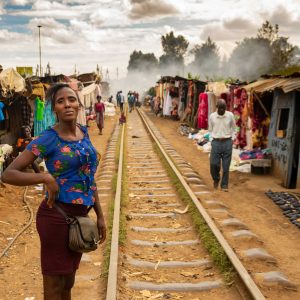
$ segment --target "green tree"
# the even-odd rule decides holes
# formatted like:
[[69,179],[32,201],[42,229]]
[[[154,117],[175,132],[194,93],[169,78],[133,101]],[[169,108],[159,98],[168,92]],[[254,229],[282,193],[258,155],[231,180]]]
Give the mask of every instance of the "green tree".
[[275,72],[283,68],[287,67],[293,58],[293,52],[296,46],[291,45],[288,41],[288,37],[279,36],[279,28],[278,24],[272,25],[269,21],[265,21],[262,25],[258,30],[257,38],[262,38],[268,40],[271,46],[272,50],[272,57],[271,72]]
[[182,65],[184,63],[184,59],[183,57],[187,50],[189,43],[185,38],[185,37],[181,35],[175,36],[172,30],[171,32],[166,34],[166,35],[161,37],[162,49],[163,47],[164,54],[159,58],[159,62],[161,66],[169,65],[174,65],[174,64],[178,66]]
[[276,24],[273,26],[267,19],[258,30],[257,37],[262,39],[266,39],[270,41],[270,43],[272,43],[276,40],[278,39],[279,26]]
[[195,70],[207,77],[210,77],[217,74],[219,72],[220,64],[220,60],[219,51],[217,46],[215,42],[212,41],[210,37],[208,37],[206,41],[200,45],[195,45],[191,52],[194,56],[194,60],[191,64],[191,67]]
[[294,54],[295,46],[291,45],[288,41],[288,37],[279,37],[279,38],[275,40],[272,44],[273,55],[272,64],[272,71],[277,71],[288,66],[288,65],[292,64]]
[[142,51],[138,51],[134,50],[131,54],[129,60],[127,69],[129,72],[138,71],[145,71],[154,70],[156,69],[158,65],[158,61],[154,54],[152,53],[145,53],[145,55]]

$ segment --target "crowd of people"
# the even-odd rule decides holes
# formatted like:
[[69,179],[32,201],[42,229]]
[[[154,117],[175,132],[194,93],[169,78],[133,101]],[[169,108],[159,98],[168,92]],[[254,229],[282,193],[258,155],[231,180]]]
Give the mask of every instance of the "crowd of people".
[[[129,111],[130,112],[131,112],[136,108],[134,107],[139,107],[141,106],[141,102],[139,100],[139,93],[138,93],[135,91],[128,91],[127,96],[127,100]],[[122,113],[124,110],[124,108],[125,98],[122,91],[118,91],[116,95],[117,104],[118,108],[119,106]]]

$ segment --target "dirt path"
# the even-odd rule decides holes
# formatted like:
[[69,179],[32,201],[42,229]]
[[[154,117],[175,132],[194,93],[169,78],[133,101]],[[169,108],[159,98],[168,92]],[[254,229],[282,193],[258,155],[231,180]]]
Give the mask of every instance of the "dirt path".
[[[269,175],[260,175],[248,174],[237,172],[230,172],[229,193],[219,191],[213,192],[213,198],[224,202],[229,208],[231,213],[237,218],[247,225],[251,231],[255,233],[264,243],[263,248],[276,258],[278,267],[291,281],[299,286],[300,282],[300,270],[299,266],[300,256],[300,232],[298,228],[290,223],[286,217],[282,215],[281,209],[270,200],[264,193],[269,189],[276,191],[285,191],[280,184],[279,180]],[[180,122],[148,115],[169,142],[185,160],[191,164],[194,169],[200,174],[205,184],[213,191],[212,180],[210,176],[208,154],[198,151],[194,141],[188,139],[177,132]],[[271,299],[300,299],[300,292],[286,292],[281,289],[274,288]],[[237,253],[243,249],[232,240],[230,240],[231,245]],[[250,273],[256,272],[255,268],[255,264],[248,269]]]
[[[23,300],[27,297],[34,297],[33,299],[38,300],[43,299],[42,292],[42,277],[40,271],[39,239],[35,225],[35,215],[41,200],[43,196],[41,191],[35,187],[31,186],[28,190],[28,195],[27,199],[34,212],[34,221],[30,227],[20,236],[12,247],[0,261],[0,300]],[[29,214],[22,200],[24,188],[6,185],[0,187],[0,254],[4,249],[9,241],[29,220]],[[99,299],[99,294],[103,293],[104,281],[99,276],[101,272],[103,246],[90,256],[84,256],[79,269],[73,294],[73,299]],[[118,116],[113,117],[106,117],[104,130],[102,136],[99,135],[95,123],[91,122],[89,130],[89,134],[93,144],[99,152],[103,155],[108,141],[114,128]],[[106,216],[108,206],[105,202],[111,200],[106,198],[103,202],[103,209]],[[90,285],[93,285],[92,295],[91,292]],[[89,296],[86,298],[87,292]]]

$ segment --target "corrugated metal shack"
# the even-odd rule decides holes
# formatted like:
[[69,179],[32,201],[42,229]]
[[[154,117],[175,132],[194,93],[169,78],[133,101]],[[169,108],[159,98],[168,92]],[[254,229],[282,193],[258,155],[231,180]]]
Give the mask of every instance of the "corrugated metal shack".
[[299,159],[300,153],[300,149],[299,145],[300,139],[300,74],[296,73],[287,78],[276,77],[257,81],[244,87],[246,90],[254,95],[253,100],[260,101],[264,98],[265,94],[272,92],[273,95],[272,100],[271,119],[268,137],[268,147],[272,149],[273,160],[272,163],[272,173],[281,179],[284,187],[289,188],[300,188],[300,163]]

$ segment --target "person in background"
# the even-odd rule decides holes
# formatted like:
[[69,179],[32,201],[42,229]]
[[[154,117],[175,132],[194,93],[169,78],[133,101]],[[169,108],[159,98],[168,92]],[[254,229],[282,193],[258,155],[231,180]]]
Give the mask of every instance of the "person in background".
[[103,102],[102,101],[101,102],[102,98],[101,96],[97,96],[97,104],[96,102],[94,108],[96,115],[96,120],[97,126],[99,130],[99,134],[102,135],[102,131],[104,127],[104,120],[105,106]]
[[211,146],[210,161],[210,170],[213,181],[214,188],[217,189],[219,184],[220,179],[220,175],[221,161],[222,163],[222,170],[223,172],[221,182],[221,189],[226,192],[228,192],[229,174],[229,169],[231,161],[232,155],[232,148],[236,130],[234,117],[232,113],[226,110],[226,102],[222,99],[217,100],[217,111],[212,113],[209,117],[209,131],[212,138]]
[[123,113],[122,111],[121,116],[119,119],[119,125],[124,125],[122,124],[126,123],[126,118],[124,114],[124,111]]
[[[82,253],[72,251],[68,247],[69,227],[65,219],[58,210],[53,207],[54,202],[64,210],[68,215],[77,216],[86,216],[88,206],[93,206],[97,217],[97,225],[99,234],[102,238],[101,243],[105,240],[106,234],[104,219],[99,200],[97,188],[94,177],[98,164],[98,155],[89,138],[86,127],[76,123],[77,116],[80,104],[77,94],[66,84],[56,84],[47,91],[47,98],[51,103],[52,110],[57,116],[57,123],[53,126],[42,132],[40,136],[30,142],[25,149],[7,168],[2,175],[2,182],[19,186],[34,185],[44,183],[47,191],[45,198],[40,205],[36,217],[36,224],[41,243],[41,266],[43,277],[44,300],[62,299],[71,300],[71,292],[75,279],[75,274],[81,259]],[[44,158],[49,173],[27,173],[22,170],[32,163],[38,157]]]
[[118,91],[116,95],[117,106],[120,107],[121,93],[121,91]]
[[134,111],[134,103],[135,99],[133,93],[130,91],[129,90],[127,97],[127,99],[129,107],[129,111],[130,113],[133,109]]
[[122,95],[122,91],[119,92],[119,98],[120,96],[119,100],[120,98],[119,102],[120,106],[120,111],[123,112],[124,110],[124,106],[125,98],[123,94]]
[[108,98],[108,102],[111,103],[113,102],[113,96],[112,95]]
[[[19,153],[24,151],[29,143],[33,140],[31,133],[31,129],[30,126],[26,125],[22,126],[22,137],[20,137],[17,141],[16,148]],[[40,173],[40,171],[39,166],[37,160],[39,159],[36,159],[31,165],[31,166],[35,173]]]

